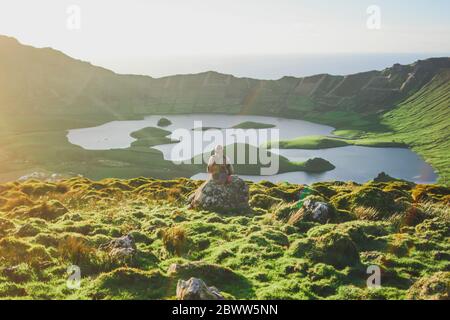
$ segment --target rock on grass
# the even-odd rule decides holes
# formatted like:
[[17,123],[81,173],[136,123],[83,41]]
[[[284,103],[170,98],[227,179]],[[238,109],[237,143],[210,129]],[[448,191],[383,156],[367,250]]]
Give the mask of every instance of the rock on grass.
[[178,281],[176,293],[178,299],[181,300],[224,300],[224,298],[216,287],[208,287],[203,280],[196,278],[191,278],[187,281],[181,280]]

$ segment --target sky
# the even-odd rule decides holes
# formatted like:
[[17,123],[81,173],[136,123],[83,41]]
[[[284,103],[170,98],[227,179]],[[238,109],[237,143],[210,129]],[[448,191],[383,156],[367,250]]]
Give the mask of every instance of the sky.
[[184,60],[188,57],[212,57],[244,55],[269,55],[363,53],[419,53],[431,55],[450,52],[450,1],[446,0],[344,0],[338,1],[304,0],[99,0],[0,0],[0,34],[13,36],[23,43],[39,47],[53,47],[71,56],[110,68],[118,72],[137,71],[132,66],[147,62],[159,63],[168,57]]

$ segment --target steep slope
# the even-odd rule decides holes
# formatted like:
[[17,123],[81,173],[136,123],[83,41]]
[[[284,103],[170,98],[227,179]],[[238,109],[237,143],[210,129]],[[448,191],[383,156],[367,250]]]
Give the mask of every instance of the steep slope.
[[397,140],[405,142],[413,148],[413,150],[423,155],[427,162],[431,163],[437,169],[443,183],[448,185],[450,181],[450,167],[448,162],[450,158],[450,70],[442,70],[425,86],[413,95],[401,103],[393,110],[387,113],[383,117],[382,122],[393,129]]

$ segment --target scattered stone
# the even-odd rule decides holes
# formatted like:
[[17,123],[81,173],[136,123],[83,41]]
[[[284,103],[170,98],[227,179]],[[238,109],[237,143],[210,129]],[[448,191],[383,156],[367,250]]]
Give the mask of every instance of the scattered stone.
[[137,250],[133,236],[129,233],[128,235],[115,239],[106,244],[100,245],[100,249],[108,251],[110,257],[114,259],[123,261],[124,260],[131,260],[137,252]]
[[192,208],[213,211],[220,213],[242,212],[250,210],[249,201],[249,187],[243,180],[236,176],[233,176],[230,183],[226,184],[221,184],[213,180],[209,180],[203,183],[189,199],[191,209]]
[[334,215],[334,208],[328,204],[324,202],[316,201],[312,199],[306,199],[303,204],[304,216],[310,218],[307,220],[310,220],[321,223],[325,223],[332,219]]
[[191,278],[187,281],[181,280],[178,281],[176,292],[177,298],[179,300],[224,300],[224,298],[216,287],[208,287],[203,280],[196,278]]

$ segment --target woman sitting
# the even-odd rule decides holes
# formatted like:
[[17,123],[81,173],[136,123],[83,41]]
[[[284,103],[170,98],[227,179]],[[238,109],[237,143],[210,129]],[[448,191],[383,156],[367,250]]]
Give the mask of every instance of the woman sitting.
[[231,181],[231,177],[234,173],[234,170],[230,160],[224,153],[223,146],[217,145],[215,149],[208,162],[208,166],[207,170],[210,175],[209,178],[221,184],[230,183]]

